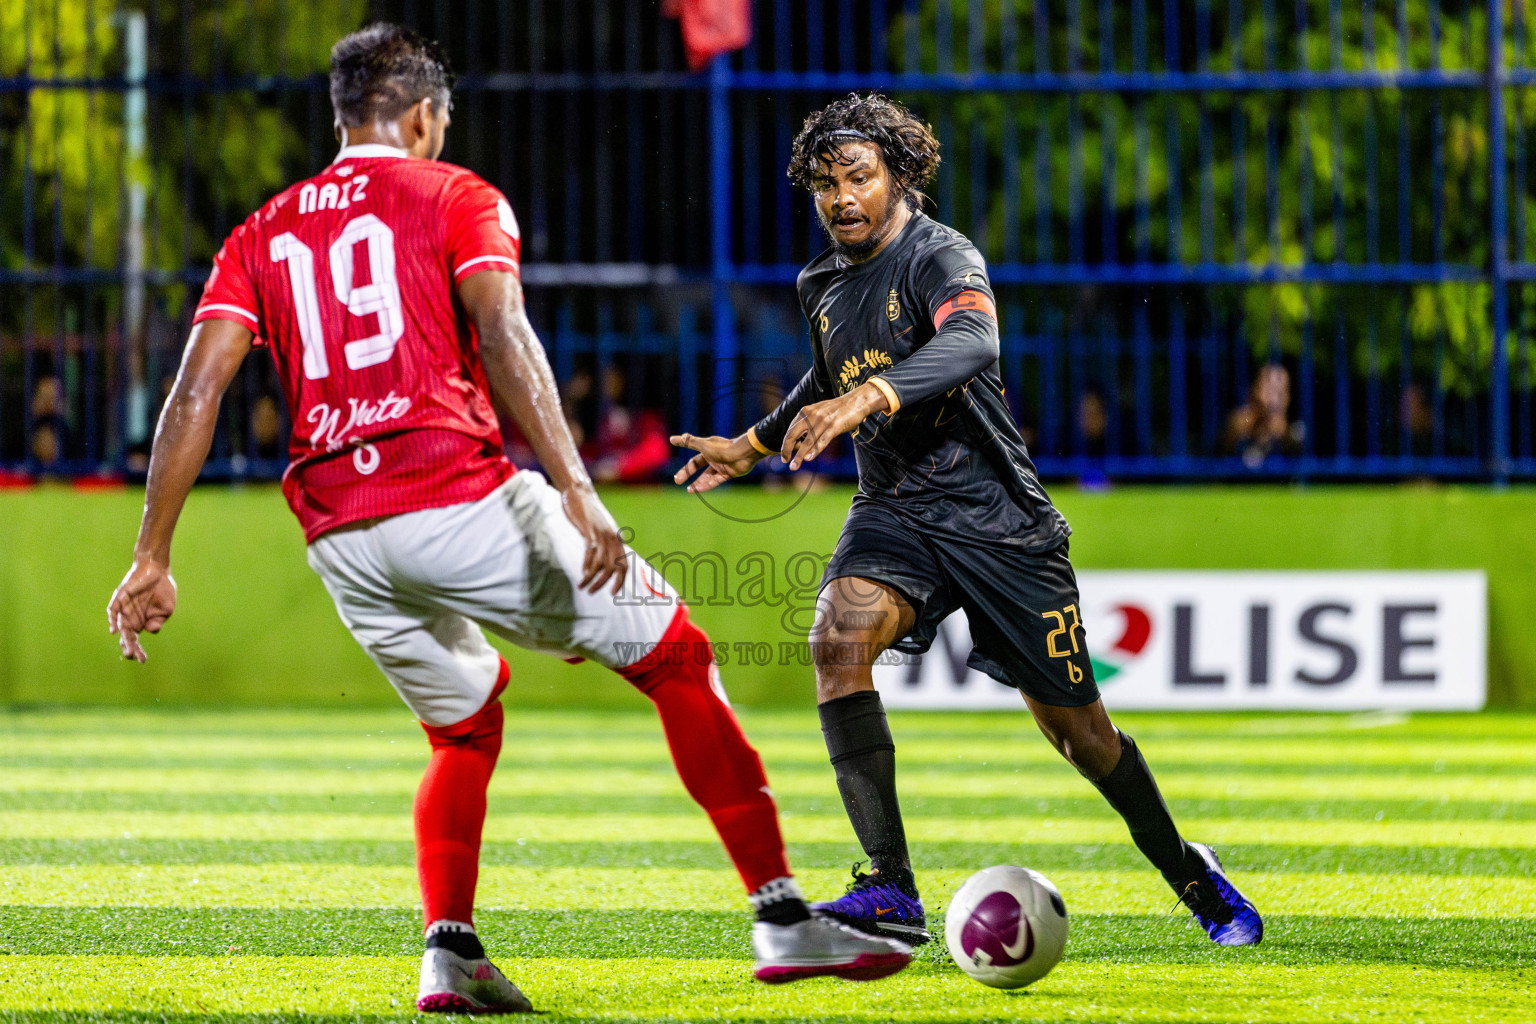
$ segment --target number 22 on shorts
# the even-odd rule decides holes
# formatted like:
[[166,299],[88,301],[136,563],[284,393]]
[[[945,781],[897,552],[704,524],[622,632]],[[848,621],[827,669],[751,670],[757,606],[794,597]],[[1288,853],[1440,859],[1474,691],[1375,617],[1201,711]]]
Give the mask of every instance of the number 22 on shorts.
[[[1071,656],[1080,652],[1078,633],[1082,628],[1078,608],[1074,603],[1060,610],[1049,610],[1041,613],[1042,618],[1053,619],[1057,626],[1047,634],[1047,651],[1050,657],[1067,659],[1067,669],[1070,681],[1074,685],[1082,681],[1083,671],[1070,660]],[[1063,648],[1064,639],[1070,643],[1070,650]]]

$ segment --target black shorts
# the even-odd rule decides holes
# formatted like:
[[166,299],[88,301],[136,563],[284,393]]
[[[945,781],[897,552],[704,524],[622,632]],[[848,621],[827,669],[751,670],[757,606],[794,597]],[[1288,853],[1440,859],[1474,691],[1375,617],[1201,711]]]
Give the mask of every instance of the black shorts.
[[943,619],[957,608],[965,610],[974,644],[967,664],[1046,705],[1067,707],[1089,705],[1100,698],[1082,627],[1078,590],[1066,543],[1044,553],[1028,554],[1015,548],[966,543],[934,535],[888,507],[866,500],[856,500],[822,580],[822,587],[839,577],[861,577],[896,588],[918,613],[912,629],[893,646],[901,651],[920,655],[928,650]]

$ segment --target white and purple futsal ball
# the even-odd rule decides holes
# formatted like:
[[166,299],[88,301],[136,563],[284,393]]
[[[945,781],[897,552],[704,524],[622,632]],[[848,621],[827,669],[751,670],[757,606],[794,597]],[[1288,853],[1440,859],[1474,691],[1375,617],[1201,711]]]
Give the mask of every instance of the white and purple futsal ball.
[[1056,887],[1040,872],[1016,866],[1003,865],[985,868],[970,877],[955,894],[947,910],[945,930],[949,952],[959,967],[975,980],[991,987],[1012,989],[1026,986],[1046,975],[1060,960],[1069,931],[1066,907]]

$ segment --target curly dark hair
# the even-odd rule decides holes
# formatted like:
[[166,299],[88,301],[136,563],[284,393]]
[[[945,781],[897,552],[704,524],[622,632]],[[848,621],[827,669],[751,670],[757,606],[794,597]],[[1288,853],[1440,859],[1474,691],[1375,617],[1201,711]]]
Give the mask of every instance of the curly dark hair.
[[787,173],[793,183],[812,192],[821,173],[817,163],[822,158],[845,165],[852,162],[841,148],[853,142],[867,141],[879,147],[887,170],[910,209],[919,210],[926,197],[921,189],[935,176],[940,163],[939,144],[930,127],[901,103],[874,92],[866,95],[851,93],[808,116],[794,141]]
[[377,118],[389,121],[399,117],[414,104],[428,97],[448,103],[454,79],[441,46],[406,27],[378,21],[344,37],[332,48],[330,66],[330,94],[337,117],[344,127],[357,128]]

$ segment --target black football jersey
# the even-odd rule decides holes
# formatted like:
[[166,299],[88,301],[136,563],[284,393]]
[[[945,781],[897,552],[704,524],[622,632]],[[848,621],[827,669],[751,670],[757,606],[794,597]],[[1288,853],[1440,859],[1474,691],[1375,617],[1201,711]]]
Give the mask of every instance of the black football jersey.
[[[796,288],[809,325],[814,365],[783,403],[753,428],[761,445],[776,451],[800,407],[846,393],[876,375],[901,403],[895,412],[871,415],[854,434],[860,500],[882,503],[933,532],[977,543],[1011,545],[1033,553],[1059,547],[1071,531],[1042,488],[1019,430],[1005,402],[997,364],[996,314],[947,315],[995,304],[983,258],[962,234],[916,212],[898,237],[868,261],[848,264],[829,249],[802,270]],[[912,358],[931,344],[925,358]]]

